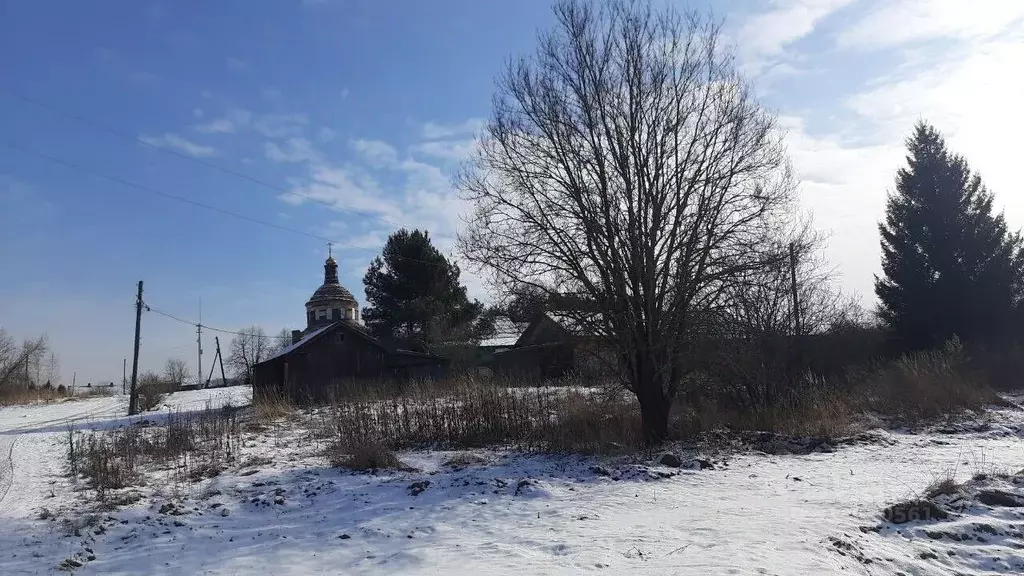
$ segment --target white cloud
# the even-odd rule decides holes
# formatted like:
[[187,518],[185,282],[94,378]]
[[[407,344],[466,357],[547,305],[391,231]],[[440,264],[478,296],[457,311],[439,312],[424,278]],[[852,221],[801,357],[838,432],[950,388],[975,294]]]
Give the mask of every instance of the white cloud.
[[237,58],[230,57],[226,59],[226,65],[229,69],[236,70],[246,70],[250,68],[250,66],[247,62]]
[[975,39],[993,36],[1012,26],[1024,17],[1024,2],[1013,0],[887,0],[878,2],[873,10],[859,21],[839,34],[836,43],[842,48],[877,49],[940,38],[949,39]]
[[341,92],[341,98],[342,100],[346,100],[350,94],[350,90],[348,88],[344,88]]
[[351,142],[352,147],[366,160],[372,165],[376,167],[381,167],[395,164],[398,158],[398,154],[394,147],[384,142],[377,140],[368,140],[358,139]]
[[226,118],[217,118],[208,123],[195,126],[195,130],[201,133],[211,134],[214,133],[231,133],[235,131],[234,123]]
[[856,0],[787,0],[774,2],[771,10],[759,13],[747,18],[737,34],[739,53],[744,64],[752,72],[757,73],[769,66],[770,62],[782,55],[787,46],[811,34],[820,21]]
[[[1024,12],[1024,3],[961,2],[900,0],[874,3],[871,12],[820,42],[850,48],[883,50],[882,57],[863,64],[869,80],[853,85],[846,70],[826,61],[820,71],[820,82],[830,87],[800,109],[785,111],[781,121],[790,130],[787,139],[793,162],[801,178],[801,203],[814,212],[816,226],[832,233],[827,250],[828,259],[842,272],[843,286],[873,301],[872,275],[881,271],[877,222],[883,217],[885,194],[892,188],[896,170],[905,163],[903,141],[919,118],[927,120],[943,131],[952,150],[965,155],[996,195],[997,205],[1003,205],[1012,227],[1024,224],[1024,198],[1016,194],[1016,155],[1013,143],[1024,128],[1024,116],[1015,113],[1024,90],[1024,76],[1013,73],[1024,60],[1024,30],[1016,23]],[[804,55],[789,49],[779,57],[793,60]],[[783,91],[777,95],[784,105],[794,94]],[[864,58],[847,52],[843,59]]]
[[482,129],[485,123],[482,119],[472,118],[463,122],[454,124],[445,124],[433,122],[428,122],[422,126],[422,135],[425,140],[437,140],[449,138],[457,136],[472,135]]
[[265,142],[265,153],[267,158],[276,162],[295,163],[307,162],[312,163],[321,161],[321,154],[315,149],[310,141],[306,139],[297,137],[293,137],[286,140],[283,146],[279,145],[274,142]]
[[248,125],[252,118],[252,114],[247,110],[236,108],[229,108],[222,117],[214,119],[207,123],[194,126],[195,130],[201,133],[213,134],[214,133],[234,133],[240,128]]
[[412,147],[412,151],[419,154],[446,160],[452,160],[457,161],[467,159],[473,152],[476,145],[476,140],[467,140],[439,141],[425,142]]
[[320,141],[324,143],[331,142],[336,138],[337,134],[335,131],[330,128],[326,127],[321,127],[318,132],[317,136]]
[[129,80],[135,83],[144,84],[151,84],[157,82],[160,78],[157,74],[146,71],[137,71],[129,74]]
[[280,89],[274,88],[264,88],[261,92],[264,99],[274,101],[279,100],[283,98],[283,93]]
[[204,110],[200,108],[195,108],[192,113],[195,118],[202,118],[204,115]]
[[218,155],[219,152],[213,147],[199,144],[188,140],[178,135],[171,133],[166,133],[159,136],[154,136],[140,135],[139,139],[147,144],[158,147],[167,149],[176,150],[190,156],[199,157],[209,157]]
[[292,113],[288,114],[269,114],[256,117],[253,122],[253,127],[259,132],[265,136],[271,138],[280,138],[301,135],[305,128],[309,123],[307,114],[302,113]]

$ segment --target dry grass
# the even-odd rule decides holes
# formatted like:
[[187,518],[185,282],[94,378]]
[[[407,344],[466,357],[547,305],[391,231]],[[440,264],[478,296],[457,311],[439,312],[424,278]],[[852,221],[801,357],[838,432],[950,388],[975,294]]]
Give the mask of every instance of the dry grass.
[[74,478],[83,478],[101,501],[108,500],[114,491],[137,484],[141,479],[143,467],[148,466],[168,471],[170,481],[187,483],[218,474],[226,464],[235,461],[240,439],[236,410],[229,406],[221,409],[169,414],[165,425],[149,427],[133,426],[84,435],[69,429],[67,455],[69,473]]
[[640,445],[639,413],[634,402],[624,398],[610,401],[587,390],[571,388],[511,388],[466,379],[455,382],[448,381],[432,388],[427,385],[378,391],[375,396],[363,395],[356,399],[336,400],[315,414],[316,437],[331,438],[356,446],[384,446],[394,449],[429,447],[458,449],[491,446],[503,446],[532,451],[577,452],[607,452]]
[[961,491],[962,486],[958,483],[950,476],[935,480],[927,486],[924,492],[924,497],[928,499],[933,499],[939,496],[956,494]]
[[326,454],[332,466],[346,468],[359,471],[393,470],[404,471],[413,471],[412,467],[400,460],[394,452],[380,445],[347,445],[339,442],[332,445],[327,449]]
[[49,388],[41,387],[37,388],[15,387],[5,387],[0,390],[0,406],[19,405],[41,403],[47,403],[68,400],[76,397],[69,395],[68,391],[62,387],[56,388]]
[[455,469],[460,469],[487,464],[488,460],[482,456],[469,452],[459,452],[449,457],[443,462],[443,466]]
[[253,420],[260,424],[265,424],[280,419],[292,416],[296,413],[297,409],[292,399],[279,390],[258,389],[254,389],[252,406],[253,412]]

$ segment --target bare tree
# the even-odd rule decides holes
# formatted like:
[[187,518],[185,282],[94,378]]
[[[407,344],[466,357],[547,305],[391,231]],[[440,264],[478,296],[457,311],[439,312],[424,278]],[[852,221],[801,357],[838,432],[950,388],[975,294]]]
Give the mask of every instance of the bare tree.
[[230,367],[234,375],[247,381],[251,381],[252,367],[269,356],[270,342],[263,329],[258,326],[252,326],[243,330],[231,340],[229,354],[225,360]]
[[266,356],[269,357],[278,353],[291,345],[292,341],[291,331],[286,328],[282,328],[276,336],[270,337]]
[[610,345],[621,359],[625,384],[639,400],[646,440],[654,444],[666,436],[670,406],[688,369],[686,350],[698,317],[719,305],[724,290],[752,271],[780,258],[765,241],[791,205],[794,188],[783,143],[774,117],[757,102],[736,70],[730,50],[720,44],[720,24],[698,14],[654,10],[648,2],[563,0],[555,6],[556,27],[541,36],[535,56],[513,61],[499,78],[493,113],[474,158],[457,179],[461,192],[475,208],[458,243],[464,256],[482,272],[487,273],[499,291],[523,283],[594,304],[600,313],[581,314],[578,320]]
[[169,358],[166,362],[164,370],[164,377],[167,383],[174,389],[179,389],[190,376],[188,366],[185,360],[178,358]]
[[45,335],[32,339],[25,339],[20,346],[4,329],[0,328],[0,389],[10,386],[29,386],[32,382],[32,374],[36,374],[36,384],[39,379],[38,368],[42,363],[48,347],[48,340]]
[[[844,295],[835,282],[833,271],[822,258],[823,237],[812,230],[809,224],[803,224],[794,232],[778,234],[773,251],[780,254],[793,250],[794,262],[787,258],[779,258],[768,262],[762,267],[746,271],[738,280],[724,291],[722,320],[727,323],[726,331],[730,336],[745,338],[765,336],[803,335],[824,333],[857,319],[861,314],[856,299]],[[796,304],[793,298],[794,281],[797,293]]]

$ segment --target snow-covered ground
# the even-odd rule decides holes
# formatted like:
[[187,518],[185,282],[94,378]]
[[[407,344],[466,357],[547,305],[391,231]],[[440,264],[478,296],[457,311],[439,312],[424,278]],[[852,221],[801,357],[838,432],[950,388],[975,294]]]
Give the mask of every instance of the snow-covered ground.
[[[1024,469],[1024,413],[1010,409],[995,411],[992,423],[954,434],[881,434],[882,442],[839,448],[836,452],[786,456],[743,454],[716,459],[713,469],[686,470],[626,461],[477,451],[487,462],[458,470],[444,464],[452,453],[418,452],[399,454],[416,472],[357,474],[327,467],[318,444],[300,431],[282,428],[246,433],[238,465],[215,478],[175,487],[154,483],[140,489],[146,497],[136,504],[91,518],[68,512],[83,503],[64,474],[67,418],[78,418],[77,426],[103,428],[123,422],[123,407],[107,398],[44,407],[0,410],[0,443],[15,438],[13,486],[0,504],[0,574],[54,574],[63,566],[77,574],[274,575],[361,574],[874,574],[1024,573],[1022,526],[1016,508],[975,505],[945,522],[886,525],[879,516],[886,505],[919,495],[931,481],[951,475],[965,481],[976,473]],[[240,390],[223,389],[173,394],[167,404],[185,410],[247,400]],[[936,531],[988,535],[983,541],[935,537]],[[38,518],[44,506],[78,525]],[[1000,490],[1024,490],[1024,481],[1000,480]]]

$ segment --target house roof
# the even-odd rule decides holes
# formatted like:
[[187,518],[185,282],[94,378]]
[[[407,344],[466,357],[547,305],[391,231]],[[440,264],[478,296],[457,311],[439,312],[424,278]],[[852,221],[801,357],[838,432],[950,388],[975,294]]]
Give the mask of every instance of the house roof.
[[393,346],[389,346],[380,340],[370,335],[364,327],[349,320],[340,320],[317,329],[303,336],[301,340],[282,349],[272,356],[263,361],[266,362],[280,358],[299,350],[324,335],[338,329],[343,329],[362,338],[392,355],[398,355],[410,357],[445,359],[442,357],[427,353],[402,349]]
[[308,343],[333,326],[335,324],[329,324],[304,335],[302,339],[278,350],[275,354],[263,361],[268,361],[287,355]]
[[481,340],[480,346],[498,347],[515,345],[530,324],[524,323],[517,323],[513,322],[507,318],[497,318],[495,322],[495,332],[493,336],[489,338]]

